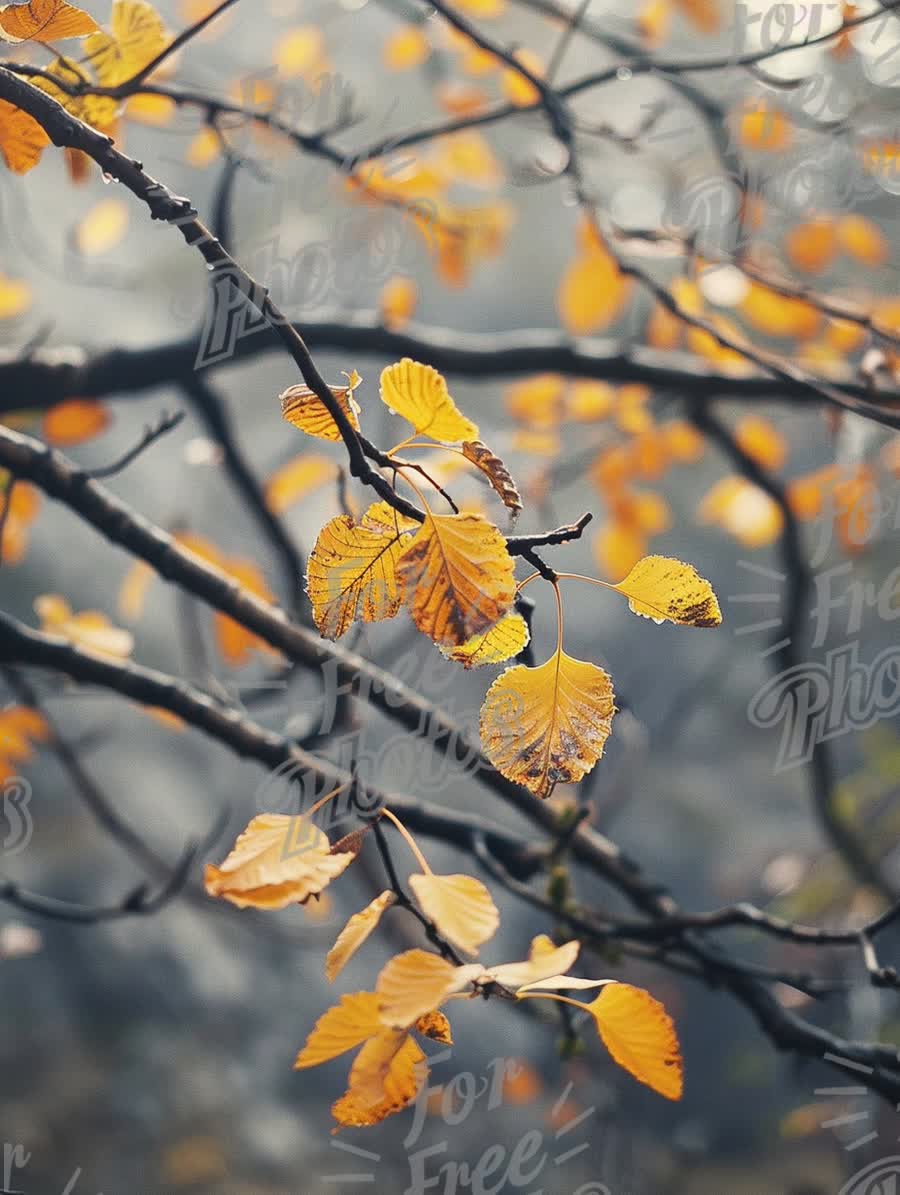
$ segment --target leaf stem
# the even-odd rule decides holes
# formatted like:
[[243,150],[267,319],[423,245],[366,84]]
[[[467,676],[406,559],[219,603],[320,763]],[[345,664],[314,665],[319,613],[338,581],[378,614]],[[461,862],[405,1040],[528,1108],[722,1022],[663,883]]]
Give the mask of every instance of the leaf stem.
[[433,872],[411,834],[391,810],[385,806],[381,810],[383,816],[393,823],[395,827],[404,839],[418,862],[424,873],[429,875]]

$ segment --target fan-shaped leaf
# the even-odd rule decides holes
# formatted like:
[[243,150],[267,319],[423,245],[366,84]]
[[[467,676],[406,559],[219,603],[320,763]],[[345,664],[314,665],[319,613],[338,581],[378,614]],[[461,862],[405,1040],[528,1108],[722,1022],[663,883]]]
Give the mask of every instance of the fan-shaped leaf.
[[596,1021],[600,1036],[614,1060],[637,1079],[670,1100],[680,1100],[683,1088],[683,1066],[675,1027],[664,1006],[645,991],[627,984],[612,982],[587,1007]]
[[628,598],[630,609],[635,613],[658,622],[670,621],[679,625],[702,627],[719,626],[722,621],[720,608],[711,584],[701,576],[693,566],[671,558],[660,556],[647,556],[636,564],[627,575],[615,588]]
[[479,428],[459,411],[450,395],[444,378],[433,368],[404,357],[400,362],[386,368],[381,375],[380,392],[382,400],[394,412],[410,422],[417,432],[427,435],[436,440],[451,442],[477,440]]
[[27,3],[8,4],[0,7],[0,38],[10,42],[18,42],[32,40],[45,43],[72,38],[83,37],[98,30],[98,25],[89,14],[63,0],[28,0]]
[[499,925],[499,913],[487,888],[479,879],[463,874],[439,875],[433,874],[411,874],[409,882],[419,906],[445,939],[467,953],[477,954],[479,947],[493,936]]
[[298,1054],[294,1064],[294,1069],[302,1069],[322,1064],[354,1048],[381,1031],[379,998],[375,993],[359,992],[342,996],[339,1004],[327,1010],[319,1019],[307,1039],[305,1046]]

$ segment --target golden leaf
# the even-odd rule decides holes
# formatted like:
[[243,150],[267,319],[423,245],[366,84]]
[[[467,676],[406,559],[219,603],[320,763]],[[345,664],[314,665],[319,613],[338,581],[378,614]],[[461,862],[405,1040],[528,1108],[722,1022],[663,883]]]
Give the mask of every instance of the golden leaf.
[[509,609],[515,597],[514,564],[502,535],[495,526],[476,513],[444,516],[428,515],[419,531],[398,561],[397,574],[403,597],[419,630],[428,635],[439,645],[460,645],[498,622]]
[[[30,307],[32,300],[31,288],[26,281],[8,278],[0,272],[0,320],[14,318],[26,311]],[[2,111],[0,111],[0,120],[2,120]]]
[[749,415],[740,419],[735,429],[735,441],[742,450],[766,470],[775,471],[780,470],[787,459],[788,447],[784,437],[769,421],[761,417]]
[[[506,96],[510,103],[518,107],[528,107],[540,102],[540,92],[533,83],[518,71],[510,68],[503,71],[502,82]],[[512,57],[536,78],[541,78],[545,72],[545,66],[540,57],[533,51],[523,48],[515,51]]]
[[587,1008],[596,1021],[601,1039],[615,1061],[637,1079],[668,1099],[678,1101],[683,1092],[683,1066],[675,1027],[663,1005],[643,990],[624,983],[614,982],[608,984]]
[[535,428],[545,428],[555,426],[561,418],[566,386],[565,380],[558,374],[541,374],[526,379],[510,386],[506,393],[506,403],[507,409],[514,419],[524,422]]
[[504,964],[489,968],[489,977],[507,988],[518,988],[528,984],[532,984],[569,971],[576,961],[580,950],[580,943],[575,939],[558,947],[545,935],[538,935],[533,939],[528,961]]
[[96,654],[125,659],[133,650],[133,637],[129,632],[114,627],[105,615],[98,611],[89,610],[75,614],[65,599],[59,595],[41,595],[34,600],[34,608],[40,619],[43,630],[66,639],[81,649]]
[[647,556],[636,564],[624,579],[614,587],[628,598],[629,607],[633,612],[659,623],[669,621],[684,626],[708,627],[721,625],[722,617],[718,602],[710,583],[701,576],[693,566],[672,558],[660,556]]
[[442,1044],[453,1045],[450,1024],[446,1016],[439,1011],[434,1011],[417,1019],[414,1026],[417,1032]]
[[94,256],[102,254],[115,247],[123,238],[128,227],[129,209],[123,201],[113,198],[99,201],[79,222],[75,231],[75,243],[79,251],[86,256]]
[[739,476],[729,476],[718,481],[701,502],[698,511],[698,516],[701,522],[718,524],[748,548],[759,548],[771,544],[780,535],[783,525],[783,513],[777,503],[763,490]]
[[719,0],[676,0],[677,5],[685,15],[701,32],[714,33],[720,28],[721,20],[721,14]]
[[419,949],[414,949],[396,956],[387,963],[378,976],[376,990],[381,1001],[381,1019],[383,1024],[398,1029],[406,1029],[419,1018],[435,1010],[449,994],[457,990],[461,980],[460,972],[469,969],[456,967],[439,955]]
[[10,42],[18,42],[32,40],[45,43],[70,38],[83,37],[97,30],[99,26],[89,14],[63,0],[30,0],[21,4],[8,4],[0,7],[0,38]]
[[491,486],[514,516],[519,514],[523,508],[522,500],[516,485],[505,463],[480,440],[462,442],[462,450],[466,458],[477,466],[487,477]]
[[280,908],[307,900],[309,896],[318,894],[356,858],[352,852],[333,854],[327,836],[306,818],[279,814],[263,814],[252,819],[221,866],[206,865],[205,885],[208,895],[224,898],[239,907]]
[[308,562],[307,587],[317,628],[324,638],[337,639],[347,631],[354,621],[373,622],[393,618],[403,602],[395,570],[408,542],[400,532],[371,522],[355,524],[349,516],[341,515],[329,521],[321,530]]
[[[298,429],[318,438],[338,442],[343,438],[333,418],[320,398],[307,385],[299,384],[289,388],[280,395],[282,417]],[[360,408],[353,398],[353,392],[362,381],[355,370],[348,377],[347,385],[328,387],[354,430],[359,430],[358,416]]]
[[396,414],[409,421],[418,433],[425,434],[436,440],[454,442],[478,439],[478,427],[461,414],[450,395],[444,378],[434,368],[406,358],[383,370],[380,381],[380,394],[383,402]]
[[356,952],[377,927],[385,910],[396,902],[396,895],[390,890],[385,890],[360,912],[353,915],[341,931],[326,958],[325,967],[325,975],[329,982],[333,982]]
[[327,1010],[319,1019],[308,1037],[304,1047],[298,1054],[294,1064],[294,1069],[303,1069],[323,1064],[356,1047],[382,1030],[379,997],[372,992],[359,992],[342,996],[339,1004]]
[[428,1071],[424,1054],[415,1039],[409,1035],[388,1030],[364,1044],[351,1069],[348,1092],[332,1106],[332,1114],[339,1124],[349,1127],[361,1127],[375,1124],[408,1106],[416,1097],[427,1079]]
[[110,422],[109,410],[101,403],[91,400],[72,399],[61,403],[50,409],[43,418],[43,435],[48,442],[57,446],[69,446],[82,443],[98,435],[107,428]]
[[379,304],[384,326],[393,330],[398,330],[406,326],[415,311],[418,294],[415,282],[410,278],[397,276],[388,280],[381,291]]
[[383,48],[383,62],[389,71],[401,71],[416,67],[424,63],[430,55],[431,47],[427,36],[419,26],[409,25],[400,28],[390,35]]
[[267,504],[274,513],[281,514],[312,491],[336,476],[337,468],[334,462],[323,456],[302,454],[292,459],[274,473],[266,483],[265,491]]
[[606,247],[595,242],[594,246],[573,261],[563,275],[558,294],[558,307],[563,326],[574,335],[586,335],[604,329],[622,312],[630,292],[629,280],[621,274],[617,263]]
[[886,264],[890,257],[890,245],[881,228],[865,217],[856,213],[848,213],[839,219],[836,226],[837,239],[841,249],[862,264],[874,268],[879,268]]
[[[110,97],[89,95],[73,96],[51,78],[37,77],[32,80],[33,84],[57,101],[65,110],[78,119],[109,135],[114,131],[120,102]],[[59,57],[47,69],[49,74],[68,86],[93,85],[94,81],[88,73],[73,61]],[[103,37],[105,34],[95,34],[84,44],[87,49],[96,37]]]
[[615,711],[612,683],[608,674],[596,665],[571,658],[561,648],[543,664],[532,668],[520,664],[505,671],[489,688],[481,712],[481,738],[486,755],[501,774],[542,798],[548,797],[557,783],[577,782],[594,767],[601,757]]
[[38,490],[27,483],[19,482],[14,486],[11,496],[8,490],[4,493],[0,492],[0,557],[4,564],[13,565],[20,563],[24,559],[27,549],[30,524],[34,521],[39,511],[42,499]]
[[528,644],[530,637],[526,621],[519,613],[513,612],[505,616],[491,628],[472,637],[464,643],[453,647],[441,646],[440,650],[447,658],[460,663],[467,669],[503,662],[519,654]]
[[130,79],[157,57],[169,42],[169,35],[159,14],[147,0],[113,0],[110,22],[110,33],[101,31],[93,35],[85,44],[86,57],[103,86],[115,86]]
[[421,909],[448,942],[469,954],[477,954],[480,946],[494,935],[500,923],[499,913],[487,888],[479,879],[463,874],[443,875],[419,873],[409,876],[410,886]]
[[25,174],[37,164],[45,147],[50,144],[50,139],[40,124],[25,112],[4,100],[0,100],[0,152],[8,168],[16,174]]
[[791,229],[785,238],[785,251],[792,264],[806,273],[819,274],[827,270],[833,260],[838,248],[835,225],[832,220],[820,219],[797,224]]
[[645,532],[638,524],[613,517],[607,521],[594,537],[592,545],[595,558],[603,574],[610,578],[619,576],[633,568],[646,553],[648,546]]
[[308,24],[289,31],[279,39],[274,51],[274,61],[281,75],[290,78],[308,75],[316,70],[320,70],[326,65],[324,40],[321,28]]
[[35,743],[50,739],[50,728],[41,714],[32,708],[19,706],[12,706],[0,710],[0,784],[16,774],[20,765],[33,759]]

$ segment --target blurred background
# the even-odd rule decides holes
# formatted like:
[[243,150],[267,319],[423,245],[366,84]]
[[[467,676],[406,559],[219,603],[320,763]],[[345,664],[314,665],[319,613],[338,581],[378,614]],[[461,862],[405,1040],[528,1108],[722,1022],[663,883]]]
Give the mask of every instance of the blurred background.
[[[0,908],[0,1139],[6,1143],[4,1186],[28,1192],[210,1191],[237,1195],[407,1189],[421,1148],[447,1146],[423,1162],[432,1177],[446,1158],[475,1161],[537,1129],[549,1162],[533,1186],[548,1192],[833,1195],[869,1162],[896,1152],[898,1116],[871,1097],[818,1093],[841,1085],[831,1069],[793,1064],[728,996],[666,969],[610,956],[596,970],[646,986],[676,1017],[687,1066],[684,1102],[670,1106],[618,1070],[595,1042],[576,1060],[560,1060],[557,1028],[491,1003],[457,1008],[451,1057],[435,1066],[431,1085],[504,1076],[501,1100],[464,1109],[434,1097],[419,1136],[409,1111],[374,1128],[331,1135],[330,1103],[344,1091],[344,1063],[294,1073],[292,1058],[334,995],[321,962],[343,922],[384,886],[375,853],[314,907],[267,914],[237,911],[189,891],[155,916],[75,928]],[[566,650],[609,668],[622,709],[606,757],[589,782],[594,822],[693,910],[745,899],[816,925],[864,919],[880,908],[876,895],[852,882],[816,824],[804,766],[779,767],[780,728],[755,726],[747,709],[770,676],[785,588],[779,523],[757,491],[717,518],[702,503],[733,467],[714,448],[641,477],[641,491],[659,494],[650,550],[692,561],[718,592],[725,624],[715,633],[648,624],[595,587],[569,585],[566,592]],[[501,230],[457,278],[434,239],[397,211],[356,199],[334,168],[236,120],[223,136],[244,162],[233,186],[232,247],[258,277],[287,279],[273,294],[296,320],[346,319],[377,310],[392,279],[415,283],[414,326],[484,333],[560,328],[558,283],[576,251],[577,211],[556,145],[533,114],[484,129],[491,166],[450,168],[439,143],[404,149],[393,174],[415,199],[473,211],[477,227]],[[860,212],[891,241],[897,200],[890,172],[859,169],[860,152],[892,135],[897,93],[884,69],[900,40],[896,17],[837,56],[822,46],[766,63],[766,74],[732,68],[696,78],[715,107],[708,122],[658,78],[623,79],[577,102],[586,127],[584,162],[601,204],[619,225],[641,230],[676,220],[711,253],[734,248],[734,185],[726,177],[728,146],[742,144],[766,199],[760,224],[743,228],[764,260],[784,260],[786,236],[812,214]],[[202,324],[209,283],[197,256],[94,170],[77,186],[52,149],[28,176],[0,175],[2,273],[27,285],[30,301],[0,325],[2,346],[146,347],[176,340]],[[339,115],[316,89],[323,74],[351,90],[363,121],[334,138],[347,152],[394,132],[447,118],[447,89],[499,86],[471,70],[433,16],[398,1],[270,2],[235,6],[182,53],[171,77],[185,86],[235,98],[273,94],[284,117],[313,132]],[[236,833],[273,798],[261,768],[119,700],[33,677],[48,710],[120,817],[170,862],[227,807],[230,826],[208,857],[219,861]],[[510,380],[449,377],[452,395],[514,472],[528,498],[519,530],[539,529],[593,510],[596,520],[582,541],[558,552],[561,568],[613,577],[632,548],[592,464],[605,449],[642,432],[643,420],[542,421]],[[775,402],[753,406],[779,477],[806,479],[835,461],[869,470],[879,506],[853,541],[826,506],[802,526],[806,546],[831,594],[884,585],[897,561],[898,489],[888,432],[850,417],[839,430],[812,407]],[[253,561],[270,592],[288,602],[283,573],[222,469],[219,450],[190,406],[182,424],[110,482],[115,491],[157,523],[198,533],[227,558]],[[317,679],[301,671],[273,691],[274,657],[251,649],[237,665],[224,658],[210,613],[155,579],[135,626],[135,660],[226,689],[266,725],[300,735],[317,715]],[[112,902],[137,881],[135,862],[92,820],[53,753],[42,750],[28,767],[33,828],[26,846],[3,852],[3,875],[31,889],[80,902]],[[301,454],[331,463],[284,503],[287,528],[306,552],[338,506],[336,446],[305,440],[279,418],[277,395],[297,378],[285,354],[272,350],[210,370],[257,476],[269,480]],[[3,608],[33,624],[35,596],[53,592],[119,622],[130,558],[45,500],[20,564],[0,570]],[[838,735],[831,744],[842,802],[895,883],[900,745],[896,716]],[[223,170],[219,144],[193,108],[165,113],[135,104],[120,128],[128,152],[212,219]],[[733,52],[737,16],[724,3],[706,32],[689,5],[674,5],[664,30],[653,6],[591,2],[586,15],[602,30],[672,60]],[[444,662],[403,616],[352,640],[377,663],[395,664],[464,724],[474,726],[486,679]],[[378,783],[459,809],[478,811],[528,836],[535,832],[471,777],[437,774],[426,746],[382,752]],[[845,1037],[900,1041],[895,995],[859,985],[818,1003],[787,987],[779,997]],[[186,406],[178,388],[111,397],[101,433],[66,449],[88,468],[114,461],[163,410]],[[854,642],[864,662],[896,644],[896,623],[867,604],[856,627],[849,604],[835,609],[816,647],[814,610],[804,625],[803,661]],[[356,368],[366,434],[386,447],[406,434],[377,400],[377,377],[389,358],[319,350],[316,363],[329,381]],[[860,980],[855,952],[812,951],[731,931],[733,949],[768,966]],[[845,296],[898,294],[895,251],[874,268],[845,253],[803,281]],[[491,35],[547,56],[559,24],[513,3],[489,15]],[[521,958],[532,936],[552,927],[493,885],[503,922],[490,957]],[[744,101],[783,109],[793,138],[774,154],[740,126]],[[385,959],[409,943],[384,932],[369,942],[337,984],[341,992],[366,988]],[[601,333],[625,345],[648,344],[653,304],[639,291]],[[621,61],[615,51],[579,36],[564,58],[562,80]],[[659,425],[682,417],[682,393],[660,390],[633,400]],[[553,650],[556,623],[550,595],[537,594],[536,657]],[[685,271],[682,259],[662,251],[642,264],[664,283]],[[196,19],[204,5],[159,2],[172,31]],[[397,735],[377,714],[361,710],[371,751]],[[598,908],[620,909],[614,894],[581,876],[580,895]],[[426,34],[432,52],[419,62],[396,38],[410,27]],[[812,341],[759,338],[798,360],[814,360]],[[733,424],[748,413],[724,386],[720,414]],[[428,842],[431,866],[454,870],[460,857]],[[455,474],[454,491],[479,501],[480,487]],[[880,953],[891,963],[898,944],[886,935]],[[451,180],[432,193],[428,172]],[[101,22],[106,6],[83,5]]]

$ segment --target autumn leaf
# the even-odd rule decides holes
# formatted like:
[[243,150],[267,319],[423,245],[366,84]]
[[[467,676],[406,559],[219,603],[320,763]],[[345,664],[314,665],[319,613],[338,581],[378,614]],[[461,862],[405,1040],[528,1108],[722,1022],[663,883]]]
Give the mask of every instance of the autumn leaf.
[[399,330],[406,326],[415,311],[418,295],[416,284],[412,279],[398,276],[388,280],[380,293],[379,305],[384,326],[392,330]]
[[[0,320],[14,318],[26,311],[31,306],[32,298],[31,288],[27,282],[7,277],[0,272]],[[2,120],[2,111],[0,111],[0,120]]]
[[205,886],[209,895],[226,899],[240,908],[249,907],[275,909],[302,902],[321,891],[347,868],[356,856],[351,852],[333,853],[327,836],[306,818],[279,814],[265,814],[254,817],[237,840],[232,850],[220,866],[206,865]]
[[9,706],[0,710],[0,784],[16,775],[20,764],[29,763],[33,757],[36,743],[48,740],[50,736],[50,729],[44,718],[37,710],[22,706]]
[[539,374],[509,386],[506,392],[506,407],[510,415],[515,419],[537,428],[545,428],[557,426],[562,416],[566,389],[565,379],[556,374]]
[[[518,107],[527,107],[538,103],[541,94],[537,87],[521,73],[508,67],[502,74],[503,89],[509,102]],[[515,50],[513,58],[535,78],[541,78],[545,72],[544,63],[536,53],[526,48]]]
[[428,635],[439,645],[459,645],[498,622],[509,609],[515,597],[514,564],[500,530],[478,514],[464,514],[440,516],[428,514],[420,530],[397,562],[397,574],[403,597],[419,630]]
[[43,434],[48,443],[58,446],[73,446],[87,441],[102,433],[110,424],[110,415],[108,410],[102,403],[92,400],[70,399],[51,408],[43,417]]
[[440,875],[430,874],[412,874],[409,879],[410,886],[422,911],[433,923],[441,935],[453,945],[470,954],[477,954],[480,946],[494,935],[500,923],[499,913],[487,888],[479,879],[466,875]]
[[274,473],[266,482],[265,491],[267,504],[274,514],[282,514],[296,503],[304,498],[311,492],[335,477],[338,471],[334,462],[323,456],[302,454],[292,459]]
[[648,556],[637,563],[623,580],[613,587],[628,598],[629,607],[633,612],[659,623],[669,621],[684,626],[707,627],[721,625],[722,617],[718,602],[710,583],[701,576],[693,566],[672,558],[660,556]]
[[428,38],[420,26],[406,25],[392,33],[384,45],[383,54],[384,64],[389,71],[402,71],[422,65],[430,56],[431,48]]
[[505,506],[516,516],[523,510],[522,500],[517,487],[507,467],[501,459],[495,454],[480,440],[462,442],[462,450],[466,458],[477,466],[485,475]]
[[561,281],[558,296],[558,307],[563,326],[574,335],[587,335],[605,328],[622,312],[630,292],[629,280],[621,274],[617,263],[606,247],[595,240],[593,246],[573,261],[566,270]]
[[698,509],[698,517],[701,522],[717,524],[732,535],[748,548],[759,548],[771,544],[780,535],[783,525],[783,513],[777,503],[762,489],[740,476],[729,476],[722,479],[714,485],[701,502]]
[[415,1039],[404,1033],[396,1033],[388,1030],[366,1042],[351,1068],[348,1091],[332,1107],[332,1114],[339,1125],[350,1127],[372,1126],[408,1106],[416,1097],[427,1079],[428,1071],[424,1054]]
[[532,668],[521,664],[506,670],[488,690],[481,712],[481,740],[488,758],[501,774],[542,798],[548,797],[557,783],[574,783],[588,773],[602,756],[615,710],[612,683],[604,669],[568,656],[561,648],[543,664]]
[[435,1010],[451,994],[462,989],[477,974],[482,974],[483,968],[476,964],[458,967],[436,954],[419,949],[413,949],[396,956],[387,963],[378,976],[375,989],[381,1001],[381,1020],[384,1025],[398,1029],[406,1029],[420,1018]]
[[668,1099],[678,1101],[683,1092],[683,1065],[674,1024],[662,1004],[645,991],[624,983],[612,982],[586,1007],[595,1020],[601,1039],[615,1061],[637,1079]]
[[126,658],[133,649],[133,637],[129,632],[114,627],[106,616],[99,611],[89,610],[74,614],[65,598],[53,594],[36,597],[34,607],[41,621],[42,630],[66,639],[82,650],[99,655]]
[[705,33],[714,33],[720,28],[722,17],[720,5],[720,0],[676,0],[676,5],[698,30]]
[[42,500],[40,493],[35,487],[19,481],[12,489],[0,493],[0,560],[3,564],[14,565],[21,563],[26,554],[30,526],[39,512]]
[[317,628],[324,638],[337,639],[347,631],[354,621],[374,622],[394,618],[403,601],[397,576],[397,565],[409,542],[405,535],[411,520],[397,520],[396,526],[386,526],[375,521],[384,513],[376,503],[377,516],[370,513],[359,524],[345,514],[335,517],[322,528],[308,562],[307,587]]
[[113,0],[110,22],[110,34],[100,30],[85,43],[86,56],[101,85],[113,87],[130,79],[156,58],[169,43],[170,38],[161,17],[147,0]]
[[836,233],[838,244],[843,251],[860,263],[874,269],[884,266],[890,258],[890,245],[881,228],[865,217],[856,213],[848,213],[837,220]]
[[450,1024],[446,1016],[438,1010],[417,1018],[415,1028],[418,1033],[442,1044],[453,1045]]
[[107,252],[120,243],[128,227],[129,211],[128,206],[119,199],[111,198],[100,201],[83,217],[76,227],[74,240],[79,252],[86,256],[97,256]]
[[[298,429],[318,438],[338,442],[342,439],[340,430],[322,400],[304,383],[287,388],[280,396],[282,417]],[[328,387],[354,430],[359,430],[358,416],[360,408],[353,398],[353,392],[362,381],[355,370],[348,377],[347,385]]]
[[274,50],[273,59],[280,75],[289,78],[295,78],[311,74],[325,65],[325,44],[321,29],[313,25],[305,25],[289,31],[280,38]]
[[25,174],[38,163],[45,147],[50,144],[50,139],[40,124],[25,112],[4,100],[0,100],[0,152],[8,168],[16,174]]
[[745,416],[737,422],[735,430],[735,439],[739,447],[763,468],[769,471],[778,471],[784,466],[788,453],[788,447],[783,435],[767,420],[758,416]]
[[19,42],[31,40],[46,43],[69,38],[81,38],[98,30],[98,25],[88,13],[62,0],[28,0],[27,3],[8,4],[0,7],[0,38],[10,42]]
[[806,273],[819,274],[828,269],[836,255],[838,244],[834,221],[828,219],[819,219],[795,225],[785,237],[785,250],[792,264]]
[[606,521],[594,538],[592,544],[594,556],[601,571],[607,577],[615,577],[627,572],[639,562],[646,554],[648,546],[646,534],[636,522],[613,517]]
[[352,916],[342,930],[328,954],[325,963],[325,975],[329,982],[333,982],[356,952],[377,927],[385,910],[396,902],[396,895],[390,890],[385,890],[360,912]]
[[528,961],[504,964],[488,968],[488,974],[491,979],[505,987],[514,989],[537,983],[570,970],[577,960],[581,945],[576,939],[557,947],[547,935],[538,935],[532,940]]
[[359,992],[341,997],[339,1004],[326,1011],[319,1019],[308,1037],[304,1047],[298,1054],[294,1064],[294,1069],[304,1069],[325,1063],[358,1046],[381,1031],[383,1027],[380,1018],[380,999],[376,993]]
[[446,658],[462,664],[467,669],[503,662],[519,654],[528,644],[530,636],[526,621],[520,614],[513,612],[505,616],[491,628],[473,636],[464,643],[450,647],[443,644],[440,649]]
[[[120,108],[120,102],[110,97],[90,95],[72,95],[66,88],[94,85],[95,81],[81,66],[67,58],[58,57],[46,70],[45,76],[32,78],[32,83],[58,102],[71,115],[108,135],[112,135],[115,130],[117,118]],[[89,47],[94,38],[105,35],[96,34],[87,40],[85,47]]]
[[478,439],[478,427],[462,415],[449,394],[445,379],[433,368],[404,357],[400,362],[386,368],[381,374],[380,393],[383,402],[396,414],[409,421],[418,433],[427,435],[436,440],[448,442],[470,441]]

